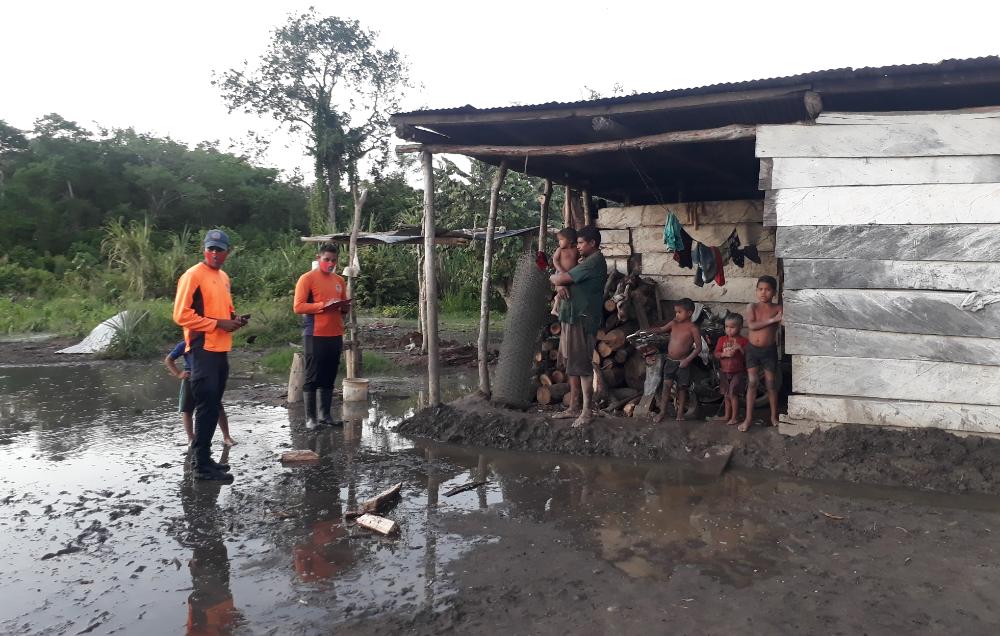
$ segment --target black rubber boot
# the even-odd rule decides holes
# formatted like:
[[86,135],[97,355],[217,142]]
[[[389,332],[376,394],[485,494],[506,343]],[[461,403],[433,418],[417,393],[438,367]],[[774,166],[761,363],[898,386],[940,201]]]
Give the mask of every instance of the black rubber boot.
[[208,466],[215,470],[228,473],[231,469],[229,464],[220,463],[213,461],[215,460],[210,460]]
[[210,467],[201,467],[193,469],[193,476],[195,480],[211,481],[232,482],[234,479],[232,475],[226,472],[219,470],[217,470],[209,466]]
[[319,391],[319,424],[324,425],[330,425],[333,423],[331,417],[332,396],[333,390],[332,388],[321,388]]
[[306,420],[306,427],[310,429],[317,427],[317,415],[316,392],[303,390],[303,398]]

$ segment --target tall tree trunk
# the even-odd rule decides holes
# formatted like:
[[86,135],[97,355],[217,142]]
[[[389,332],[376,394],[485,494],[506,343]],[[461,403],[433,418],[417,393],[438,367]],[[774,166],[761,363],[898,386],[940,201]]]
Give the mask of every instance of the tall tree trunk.
[[329,225],[331,233],[336,233],[337,229],[337,189],[340,179],[340,167],[337,163],[332,163],[327,166],[327,212]]

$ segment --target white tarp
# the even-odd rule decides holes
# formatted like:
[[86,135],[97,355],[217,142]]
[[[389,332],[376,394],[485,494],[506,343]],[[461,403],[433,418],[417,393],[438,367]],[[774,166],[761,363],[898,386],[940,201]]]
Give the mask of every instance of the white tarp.
[[122,326],[128,312],[123,311],[96,326],[80,343],[55,352],[69,354],[88,354],[106,351],[110,346],[116,330]]

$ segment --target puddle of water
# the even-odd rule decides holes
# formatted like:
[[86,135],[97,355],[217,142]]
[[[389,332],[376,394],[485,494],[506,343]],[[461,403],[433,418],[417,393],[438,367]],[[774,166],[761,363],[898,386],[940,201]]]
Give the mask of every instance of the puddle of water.
[[[240,444],[224,454],[238,478],[228,487],[191,481],[184,468],[186,444],[175,406],[177,384],[156,365],[102,363],[0,369],[0,580],[0,632],[17,634],[134,631],[290,632],[391,611],[441,607],[453,593],[442,574],[447,564],[481,543],[499,540],[486,530],[474,537],[442,531],[441,517],[485,510],[564,528],[584,548],[632,578],[666,579],[679,568],[695,568],[732,587],[749,586],[755,577],[781,572],[780,545],[786,530],[745,505],[751,495],[785,488],[818,493],[954,504],[955,498],[791,481],[764,474],[731,472],[712,480],[672,465],[492,451],[413,442],[393,432],[398,421],[422,406],[421,377],[380,377],[372,381],[373,400],[367,408],[347,409],[344,428],[306,431],[299,410],[227,401],[232,431]],[[389,516],[401,523],[400,537],[386,540],[344,522],[343,514],[396,480],[405,484],[402,500]],[[322,458],[317,466],[286,469],[275,458],[290,448],[315,450]],[[442,379],[445,400],[475,390],[475,377],[458,372]],[[449,489],[482,478],[488,485],[448,497]],[[993,500],[964,500],[965,504],[998,510]]]

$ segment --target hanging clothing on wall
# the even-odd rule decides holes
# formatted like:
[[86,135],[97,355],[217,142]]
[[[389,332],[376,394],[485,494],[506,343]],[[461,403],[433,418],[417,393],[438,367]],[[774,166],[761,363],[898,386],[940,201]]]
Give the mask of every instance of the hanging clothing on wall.
[[717,265],[714,253],[712,248],[701,243],[693,242],[692,255],[693,263],[696,269],[695,280],[695,284],[699,286],[703,286],[704,282],[710,282],[715,279],[717,271]]
[[678,251],[674,251],[673,258],[681,268],[691,269],[693,267],[692,254],[692,245],[693,239],[682,227],[681,232],[681,238],[683,246],[683,249]]
[[725,278],[724,269],[725,262],[722,255],[719,247],[712,247],[713,256],[715,261],[716,269],[716,274],[714,278],[715,283],[719,286],[724,286],[726,282]]
[[674,213],[668,210],[664,228],[664,243],[668,250],[675,252],[684,251],[684,245],[682,237],[683,229],[679,221]]

